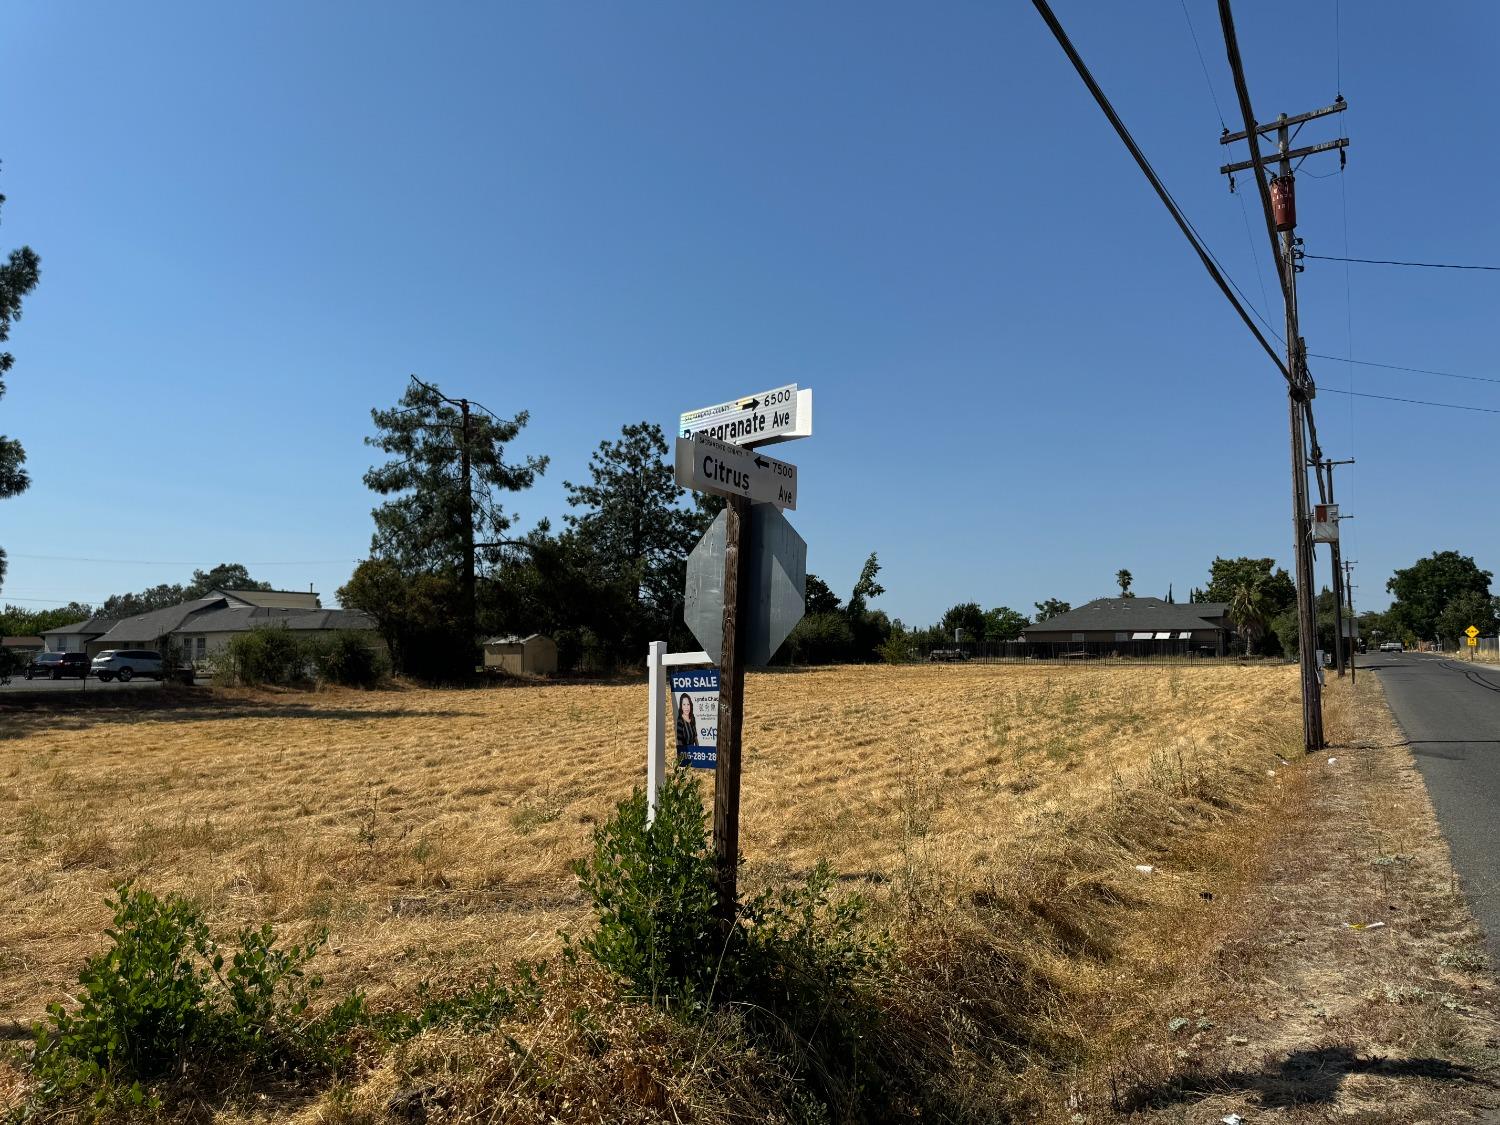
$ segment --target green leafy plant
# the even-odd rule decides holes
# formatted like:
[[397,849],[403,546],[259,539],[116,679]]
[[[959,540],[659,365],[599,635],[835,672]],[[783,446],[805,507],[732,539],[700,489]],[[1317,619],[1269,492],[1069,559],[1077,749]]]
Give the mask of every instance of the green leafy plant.
[[619,806],[616,815],[594,830],[592,855],[574,866],[584,891],[592,901],[598,925],[578,946],[628,983],[645,999],[692,1008],[706,1004],[713,987],[721,948],[714,917],[713,862],[708,850],[706,817],[697,784],[686,770],[678,769],[667,778],[660,792],[655,819],[648,827],[646,794],[638,788]]
[[356,631],[339,631],[314,643],[311,647],[311,656],[319,678],[326,682],[356,687],[374,687],[386,674],[385,663],[380,653],[367,635]]
[[111,948],[89,961],[80,975],[80,1004],[71,1012],[58,1002],[49,1006],[47,1020],[35,1027],[31,1062],[39,1103],[74,1101],[97,1111],[155,1103],[149,1083],[186,1070],[190,1062],[246,1067],[331,1067],[345,1056],[341,1043],[363,1016],[363,999],[356,993],[319,1019],[307,1017],[309,1002],[323,981],[305,970],[325,941],[321,935],[303,944],[280,946],[270,925],[242,930],[228,955],[216,944],[197,905],[174,894],[163,898],[125,884],[112,897]]

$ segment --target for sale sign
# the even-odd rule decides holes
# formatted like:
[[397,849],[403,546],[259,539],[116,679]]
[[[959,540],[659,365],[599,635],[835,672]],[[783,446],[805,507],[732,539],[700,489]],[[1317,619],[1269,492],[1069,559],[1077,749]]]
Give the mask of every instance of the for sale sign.
[[715,769],[718,731],[719,668],[695,668],[671,672],[670,679],[678,762],[693,768]]

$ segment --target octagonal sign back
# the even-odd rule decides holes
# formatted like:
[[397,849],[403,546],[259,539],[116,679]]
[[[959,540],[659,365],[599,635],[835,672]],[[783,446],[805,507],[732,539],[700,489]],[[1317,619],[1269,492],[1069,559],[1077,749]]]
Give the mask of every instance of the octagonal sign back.
[[[780,511],[769,504],[752,505],[749,550],[741,568],[741,581],[747,583],[746,614],[740,626],[744,633],[744,657],[747,667],[766,666],[805,612],[806,566],[806,544]],[[722,663],[723,572],[728,512],[721,512],[690,554],[688,562],[684,615],[688,627],[715,665]]]

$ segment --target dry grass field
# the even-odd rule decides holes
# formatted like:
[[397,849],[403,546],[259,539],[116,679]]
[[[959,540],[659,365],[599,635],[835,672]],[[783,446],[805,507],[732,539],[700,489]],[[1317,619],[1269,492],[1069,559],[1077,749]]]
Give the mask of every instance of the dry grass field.
[[[557,685],[476,690],[221,696],[166,709],[119,704],[66,713],[51,709],[0,714],[0,958],[0,1020],[28,1022],[67,992],[85,958],[103,947],[107,891],[123,879],[196,898],[218,930],[270,920],[292,935],[327,927],[324,973],[334,988],[363,987],[375,1006],[407,1000],[421,980],[453,981],[559,948],[558,930],[586,926],[588,914],[568,865],[587,850],[590,832],[644,775],[644,687]],[[1075,1059],[1129,1040],[1153,1013],[1150,991],[1214,942],[1223,925],[1214,905],[1252,875],[1295,774],[1277,760],[1298,746],[1295,670],[1281,666],[1090,667],[949,666],[840,668],[754,675],[748,680],[742,843],[750,888],[801,876],[823,858],[932,961],[911,971],[952,975],[937,959],[990,945],[1026,968],[1037,1055]]]

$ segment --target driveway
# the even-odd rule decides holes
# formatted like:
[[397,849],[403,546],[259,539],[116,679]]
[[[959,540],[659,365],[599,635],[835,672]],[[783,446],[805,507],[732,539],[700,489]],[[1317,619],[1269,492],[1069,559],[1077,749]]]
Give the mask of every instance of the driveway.
[[1451,851],[1454,864],[1476,916],[1484,930],[1492,955],[1500,962],[1500,667],[1425,655],[1401,654],[1372,654],[1360,660],[1360,669],[1378,673],[1394,715],[1405,733]]

